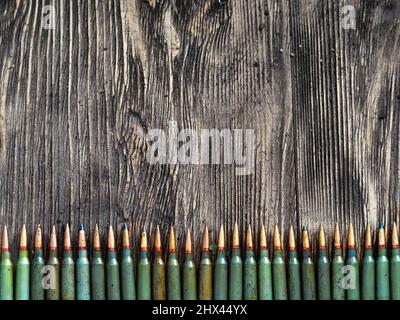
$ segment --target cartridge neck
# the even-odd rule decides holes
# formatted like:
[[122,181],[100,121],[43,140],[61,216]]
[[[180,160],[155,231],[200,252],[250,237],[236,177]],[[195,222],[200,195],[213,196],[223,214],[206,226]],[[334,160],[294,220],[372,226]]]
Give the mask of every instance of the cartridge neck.
[[128,247],[123,247],[123,249],[121,251],[121,256],[124,257],[131,257],[131,249]]
[[324,248],[320,248],[319,251],[319,257],[327,257],[328,255],[328,251],[325,246]]
[[113,260],[117,258],[117,252],[114,250],[108,250],[108,260]]
[[40,248],[36,248],[34,251],[34,259],[37,258],[43,258],[43,250]]
[[240,256],[241,252],[240,247],[233,246],[231,250],[231,256],[233,257]]
[[371,247],[366,247],[364,250],[364,257],[373,256],[373,251]]
[[79,248],[78,251],[78,258],[86,258],[88,257],[88,253],[86,247],[82,248]]
[[354,247],[349,247],[347,251],[347,257],[356,257],[357,259],[357,249]]
[[266,248],[261,247],[259,253],[260,258],[263,257],[269,257],[269,250],[265,247]]

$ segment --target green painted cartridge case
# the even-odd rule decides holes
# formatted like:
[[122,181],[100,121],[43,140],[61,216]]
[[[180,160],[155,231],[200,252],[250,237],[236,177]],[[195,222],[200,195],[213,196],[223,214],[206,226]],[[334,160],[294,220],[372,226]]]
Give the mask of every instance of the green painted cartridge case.
[[23,223],[22,227],[20,239],[20,246],[18,259],[16,269],[15,297],[16,300],[30,300],[30,263],[28,255],[27,241],[27,237],[25,225]]
[[69,225],[67,224],[65,229],[64,238],[64,249],[63,258],[61,264],[61,300],[75,300],[75,264],[73,259],[73,255],[70,236]]
[[262,300],[273,300],[272,277],[272,267],[271,262],[269,258],[269,253],[266,233],[265,230],[264,225],[261,225],[260,238],[259,258],[258,263],[258,267],[259,299]]
[[45,300],[45,294],[44,287],[42,283],[43,278],[44,274],[43,274],[45,263],[43,256],[42,239],[42,233],[41,226],[38,224],[35,236],[34,247],[34,255],[32,260],[31,273],[31,296],[30,294],[32,300]]
[[100,238],[99,231],[96,223],[93,239],[93,253],[91,263],[91,291],[93,300],[106,300],[106,293],[105,266],[104,261],[102,256]]
[[0,263],[0,300],[13,300],[13,267],[9,245],[8,237],[7,226],[4,226],[2,244],[2,251]]
[[292,226],[290,226],[289,233],[289,240],[288,259],[287,263],[288,279],[288,284],[289,300],[301,300],[301,280],[300,263],[298,259],[296,242],[295,241],[294,231]]
[[122,300],[135,300],[136,298],[135,280],[134,271],[134,263],[132,258],[130,242],[129,232],[127,224],[125,222],[123,232],[122,247],[121,270],[121,274],[122,284],[121,282],[122,290]]
[[225,245],[225,237],[223,225],[221,225],[218,242],[218,249],[217,258],[215,263],[214,276],[214,300],[228,300],[228,264],[226,256]]
[[109,229],[108,240],[108,254],[106,268],[106,275],[107,297],[108,300],[121,300],[120,291],[120,282],[119,265],[116,252],[115,245],[115,238],[112,226],[110,225]]
[[244,266],[244,300],[258,300],[257,274],[257,263],[255,258],[251,228],[249,225],[246,238],[246,244]]
[[364,249],[364,253],[362,262],[361,283],[361,296],[362,300],[375,300],[375,261],[373,255],[372,240],[370,223],[369,225],[368,223],[365,234]]
[[166,278],[165,265],[162,254],[161,242],[161,238],[159,228],[157,225],[156,235],[154,245],[154,255],[152,267],[152,300],[166,300]]
[[77,300],[91,300],[90,289],[90,265],[87,252],[85,232],[82,224],[79,231],[78,252],[78,257],[76,261],[76,296]]
[[181,300],[181,286],[180,271],[180,267],[176,251],[175,234],[173,226],[171,226],[169,236],[168,256],[167,267],[167,292],[168,300]]
[[192,245],[190,230],[188,229],[186,236],[185,243],[185,251],[183,269],[182,273],[183,279],[183,300],[197,300],[197,290],[196,271],[196,267],[193,260]]
[[274,300],[288,300],[287,290],[286,267],[283,255],[283,251],[282,244],[280,238],[278,227],[275,224],[274,235],[274,255],[272,265],[273,279],[274,291],[273,296],[274,294]]
[[138,289],[137,294],[138,300],[151,300],[151,267],[150,262],[148,258],[148,252],[147,237],[146,232],[142,232],[140,254],[138,264],[138,272],[137,277]]
[[212,291],[212,263],[210,258],[209,249],[209,240],[208,229],[209,228],[205,227],[204,236],[203,234],[202,253],[199,271],[199,294],[198,296],[200,300],[212,300],[213,296]]
[[331,268],[332,274],[332,300],[345,300],[345,290],[343,285],[344,273],[343,269],[344,267],[344,262],[342,254],[341,241],[340,233],[338,224],[336,224],[334,235],[334,249]]
[[317,263],[317,270],[318,276],[317,274],[318,294],[318,300],[331,300],[331,277],[330,272],[331,268],[328,256],[327,244],[326,243],[325,233],[323,228],[321,225],[319,232],[319,255]]
[[303,227],[303,234],[302,232],[303,244],[302,249],[303,253],[303,257],[301,265],[302,277],[302,294],[303,300],[316,300],[316,291],[315,274],[314,265],[310,253],[310,245],[308,232],[306,227]]
[[60,300],[61,291],[60,286],[61,286],[60,279],[60,265],[58,257],[58,253],[57,236],[55,227],[53,224],[50,239],[49,256],[46,267],[49,270],[47,270],[45,278],[42,283],[45,285],[46,296],[46,300]]
[[392,252],[390,264],[390,277],[391,299],[393,300],[400,300],[400,249],[399,245],[398,232],[396,224],[397,223],[393,223],[392,232]]
[[352,223],[349,227],[348,238],[347,253],[346,262],[346,266],[348,269],[348,273],[344,282],[346,291],[346,300],[360,300],[360,283],[359,264],[357,255],[357,251],[355,242],[355,238]]
[[376,296],[377,300],[390,300],[390,285],[389,266],[390,264],[387,255],[386,243],[385,230],[383,224],[379,224],[378,243],[378,254],[376,262],[376,278],[377,282],[376,286],[377,286]]
[[235,222],[233,233],[232,244],[232,248],[230,260],[229,265],[229,300],[243,300],[243,264],[241,256],[238,226]]

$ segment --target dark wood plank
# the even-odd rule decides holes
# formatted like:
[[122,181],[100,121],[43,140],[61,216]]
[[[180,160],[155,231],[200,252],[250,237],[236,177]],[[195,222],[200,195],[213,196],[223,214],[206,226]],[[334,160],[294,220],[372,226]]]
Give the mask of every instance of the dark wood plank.
[[[42,8],[48,1],[10,1],[0,1],[0,157],[0,225],[8,224],[13,245],[17,246],[20,223],[27,223],[30,238],[37,223],[43,223],[47,239],[52,223],[57,224],[61,237],[62,225],[69,222],[75,236],[79,224],[84,223],[91,232],[98,222],[105,242],[107,225],[111,223],[119,231],[125,221],[133,228],[136,244],[140,229],[154,230],[156,224],[161,224],[165,243],[169,224],[176,224],[178,239],[182,240],[186,227],[193,229],[196,244],[200,241],[202,228],[207,224],[213,232],[212,239],[223,222],[229,230],[237,219],[243,229],[249,223],[256,232],[261,221],[271,226],[278,222],[285,231],[290,223],[299,228],[306,223],[314,233],[322,223],[329,233],[338,221],[343,229],[352,220],[356,225],[359,239],[365,221],[391,223],[398,216],[400,196],[399,143],[399,60],[400,10],[397,1],[353,1],[357,12],[356,30],[345,30],[340,26],[343,1],[210,0],[197,2],[184,0],[156,1],[144,0],[60,1],[55,5],[56,17],[54,30],[44,30],[40,25]],[[167,129],[169,121],[176,121],[179,129],[254,129],[257,137],[255,174],[247,176],[237,176],[233,165],[150,165],[145,156],[149,146],[144,136],[152,128]]]

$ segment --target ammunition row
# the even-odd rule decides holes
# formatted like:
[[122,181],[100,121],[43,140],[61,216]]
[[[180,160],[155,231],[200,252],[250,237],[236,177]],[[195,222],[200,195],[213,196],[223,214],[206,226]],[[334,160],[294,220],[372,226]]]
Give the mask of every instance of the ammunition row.
[[69,224],[65,227],[62,258],[59,262],[56,232],[54,225],[50,237],[49,253],[46,262],[43,255],[42,230],[40,224],[36,230],[32,260],[29,259],[26,228],[22,226],[14,287],[14,272],[6,226],[3,231],[0,267],[0,300],[7,300],[152,300],[213,300],[361,300],[400,300],[400,251],[396,223],[392,228],[392,247],[390,260],[387,253],[385,227],[379,224],[377,254],[374,254],[370,224],[366,227],[362,258],[359,262],[353,227],[351,223],[348,230],[346,255],[344,260],[338,224],[334,230],[332,254],[330,260],[324,228],[320,228],[318,238],[318,256],[315,264],[311,256],[309,234],[305,226],[302,231],[302,243],[299,257],[293,227],[289,229],[288,248],[285,256],[278,226],[274,227],[272,261],[270,255],[265,227],[261,226],[257,258],[250,226],[247,231],[243,258],[241,252],[238,225],[234,226],[231,248],[229,256],[226,249],[224,227],[220,229],[215,257],[209,239],[209,230],[205,227],[201,247],[201,260],[197,266],[194,261],[190,230],[186,234],[184,249],[184,263],[180,265],[177,255],[174,227],[170,228],[166,259],[162,252],[160,230],[157,226],[151,260],[146,231],[141,234],[140,252],[136,264],[133,258],[128,227],[124,224],[120,256],[117,255],[114,233],[112,227],[108,228],[107,261],[103,261],[98,226],[94,231],[92,256],[89,260],[84,227],[80,226],[77,257],[74,261]]

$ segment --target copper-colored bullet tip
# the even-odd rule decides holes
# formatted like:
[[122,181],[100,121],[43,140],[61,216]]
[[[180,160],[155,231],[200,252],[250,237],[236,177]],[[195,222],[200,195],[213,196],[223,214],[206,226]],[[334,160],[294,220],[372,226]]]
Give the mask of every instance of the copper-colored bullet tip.
[[379,248],[386,248],[386,244],[385,229],[383,225],[384,224],[380,224],[378,234],[378,244]]
[[371,249],[372,247],[372,242],[371,227],[369,223],[368,223],[366,228],[365,231],[364,248],[367,249]]
[[268,248],[267,238],[265,228],[263,224],[261,225],[260,236],[260,250],[267,250]]
[[9,251],[9,247],[8,234],[7,225],[5,225],[3,229],[2,247],[2,250],[5,251]]
[[234,225],[234,226],[232,242],[232,248],[238,248],[240,247],[239,234],[238,225],[236,221]]
[[20,250],[27,250],[27,235],[26,228],[25,224],[23,224],[21,229],[20,240]]
[[123,232],[122,237],[122,245],[124,249],[130,249],[130,240],[129,231],[127,225],[128,224],[124,224]]
[[100,238],[98,226],[96,223],[95,227],[93,242],[93,246],[94,250],[99,251],[101,250]]
[[209,233],[208,228],[206,225],[204,231],[203,236],[202,247],[202,251],[209,251]]
[[253,250],[253,239],[252,234],[251,227],[249,224],[246,237],[246,249],[249,250]]
[[280,237],[279,230],[277,225],[275,225],[274,230],[274,250],[281,250],[282,248]]
[[57,237],[55,225],[53,225],[52,228],[50,239],[50,251],[56,251],[57,249]]
[[71,243],[71,239],[69,227],[69,224],[66,224],[65,230],[64,233],[64,250],[72,250]]
[[42,234],[41,225],[39,224],[38,223],[35,235],[35,239],[34,244],[35,249],[42,249]]
[[347,244],[349,249],[354,249],[355,247],[355,239],[353,227],[352,223],[350,223],[348,231],[348,241],[347,239],[348,243]]
[[141,235],[141,242],[140,247],[142,251],[146,251],[148,250],[147,235],[145,231],[143,231]]
[[156,234],[154,242],[154,251],[161,251],[161,237],[159,227],[158,225],[156,229]]
[[295,239],[294,232],[292,225],[290,225],[288,238],[289,244],[289,251],[296,251],[296,243]]
[[86,249],[86,237],[85,232],[82,224],[81,227],[79,231],[78,246],[78,250],[82,250]]
[[225,236],[224,229],[223,225],[221,225],[219,233],[218,242],[218,250],[220,251],[224,251],[225,249]]
[[176,244],[175,233],[173,225],[171,225],[169,235],[169,242],[168,249],[170,253],[175,253],[176,251]]
[[302,236],[302,247],[303,251],[309,250],[310,248],[309,236],[308,231],[306,227],[303,227]]
[[111,251],[115,250],[115,239],[112,225],[109,226],[108,239],[108,250]]
[[186,235],[185,244],[185,253],[190,254],[192,253],[192,245],[190,229],[188,228]]
[[337,223],[335,227],[334,236],[334,245],[336,249],[340,249],[341,247],[341,239],[340,235],[339,224]]
[[325,232],[323,227],[321,224],[319,231],[319,246],[320,250],[325,250],[327,246],[326,245],[326,241]]
[[394,221],[392,229],[392,248],[395,249],[399,248],[399,245],[398,232],[396,223]]

